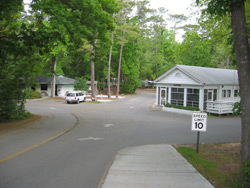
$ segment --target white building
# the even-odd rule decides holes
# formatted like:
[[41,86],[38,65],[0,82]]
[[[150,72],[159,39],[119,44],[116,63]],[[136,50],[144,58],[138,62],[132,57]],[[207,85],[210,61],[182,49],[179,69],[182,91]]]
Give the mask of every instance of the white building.
[[228,113],[232,113],[232,107],[235,102],[240,100],[238,95],[239,91],[238,77],[237,70],[210,68],[194,66],[181,65],[177,65],[159,77],[154,81],[156,88],[156,104],[162,106],[168,103],[174,105],[197,107],[202,111],[206,111],[212,113],[221,114]]
[[[56,77],[55,94],[55,96],[64,97],[65,97],[68,92],[70,92],[74,91],[74,84],[76,80],[71,78],[65,77],[61,75]],[[51,77],[40,76],[38,79],[38,84],[39,84],[35,89],[43,95],[46,96],[51,96]],[[89,95],[91,92],[91,83],[92,82],[88,81],[86,83],[89,87],[88,91],[86,91]],[[96,94],[98,93],[97,86],[97,81],[95,81],[95,84]]]
[[[74,91],[74,87],[75,79],[68,78],[63,76],[57,76],[56,79],[55,91],[55,95],[61,97],[65,97],[67,92]],[[51,77],[40,76],[38,81],[39,85],[39,86],[36,87],[36,90],[42,94],[42,95],[47,96],[51,96]]]

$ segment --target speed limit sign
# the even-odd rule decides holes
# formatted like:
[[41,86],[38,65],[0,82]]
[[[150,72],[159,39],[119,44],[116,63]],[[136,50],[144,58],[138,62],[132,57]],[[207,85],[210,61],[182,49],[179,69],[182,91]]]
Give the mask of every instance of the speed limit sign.
[[207,121],[207,113],[198,113],[196,112],[192,114],[192,131],[201,131],[205,132],[206,131]]

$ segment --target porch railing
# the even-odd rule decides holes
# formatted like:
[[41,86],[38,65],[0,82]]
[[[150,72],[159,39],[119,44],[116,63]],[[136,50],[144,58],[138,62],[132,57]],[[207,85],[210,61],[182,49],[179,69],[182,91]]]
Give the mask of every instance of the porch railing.
[[233,113],[233,107],[235,102],[238,102],[236,101],[207,101],[207,111],[208,113],[219,114],[228,114]]

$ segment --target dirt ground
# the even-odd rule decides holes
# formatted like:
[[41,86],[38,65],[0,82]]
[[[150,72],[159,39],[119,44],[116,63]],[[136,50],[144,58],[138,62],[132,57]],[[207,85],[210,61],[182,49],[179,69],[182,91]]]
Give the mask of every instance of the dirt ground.
[[20,130],[27,127],[32,125],[32,124],[41,120],[43,118],[40,116],[36,115],[32,115],[31,117],[24,120],[18,120],[2,123],[0,123],[0,136],[14,131]]

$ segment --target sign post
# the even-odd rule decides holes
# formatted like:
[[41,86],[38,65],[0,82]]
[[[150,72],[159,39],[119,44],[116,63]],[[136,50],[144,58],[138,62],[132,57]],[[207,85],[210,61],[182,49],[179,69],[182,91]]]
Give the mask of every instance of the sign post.
[[192,131],[197,131],[197,143],[196,152],[199,153],[199,146],[200,132],[203,131],[201,132],[206,132],[207,128],[206,129],[207,125],[207,113],[203,113],[195,112],[192,114]]

